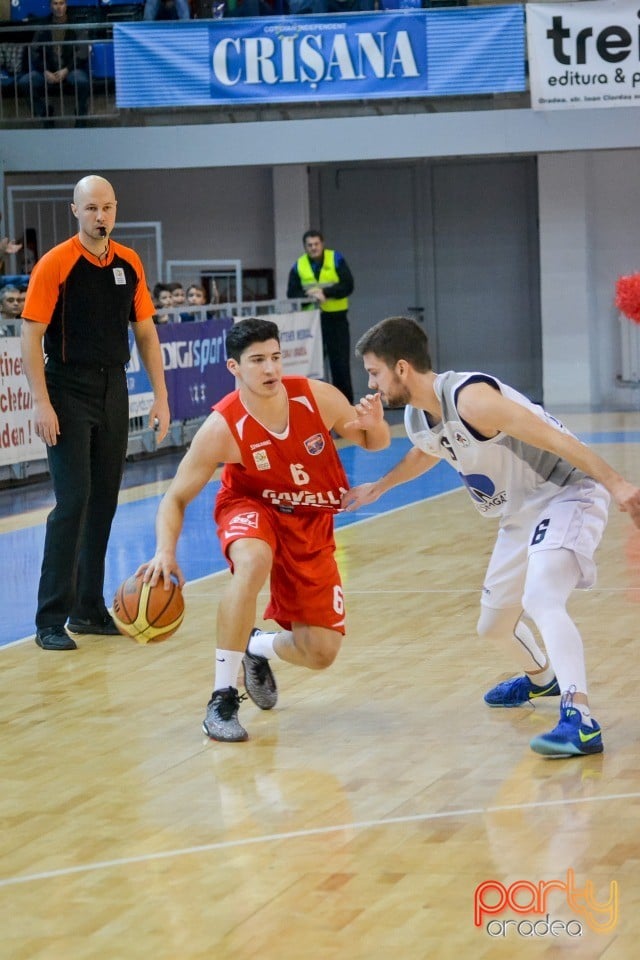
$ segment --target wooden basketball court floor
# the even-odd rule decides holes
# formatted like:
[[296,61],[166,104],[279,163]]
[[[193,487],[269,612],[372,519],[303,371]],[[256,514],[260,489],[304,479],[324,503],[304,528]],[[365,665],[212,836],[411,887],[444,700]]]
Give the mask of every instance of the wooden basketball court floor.
[[[347,599],[347,639],[333,668],[317,674],[277,662],[280,702],[271,713],[244,702],[240,715],[251,736],[246,744],[209,742],[199,728],[212,684],[214,610],[228,574],[219,570],[208,517],[214,485],[190,509],[180,551],[187,573],[187,617],[179,633],[162,645],[143,647],[123,638],[81,638],[74,653],[41,652],[30,639],[48,487],[0,495],[2,556],[2,758],[0,870],[0,957],[4,960],[343,960],[556,957],[632,960],[640,934],[640,739],[638,646],[640,590],[640,533],[614,507],[599,555],[599,585],[575,596],[571,608],[585,639],[593,709],[604,730],[605,754],[589,758],[549,761],[530,752],[529,739],[556,724],[558,700],[505,711],[486,708],[482,692],[515,671],[502,655],[475,640],[479,591],[496,527],[478,516],[445,465],[385,499],[365,515],[340,518],[337,536]],[[167,470],[156,462],[128,470],[109,555],[108,591],[153,552],[153,519]],[[640,480],[640,420],[636,414],[567,417],[567,423],[629,477]],[[400,457],[407,443],[398,436],[389,451],[374,455],[342,451],[353,483],[378,475]],[[474,904],[487,908],[474,924]]]

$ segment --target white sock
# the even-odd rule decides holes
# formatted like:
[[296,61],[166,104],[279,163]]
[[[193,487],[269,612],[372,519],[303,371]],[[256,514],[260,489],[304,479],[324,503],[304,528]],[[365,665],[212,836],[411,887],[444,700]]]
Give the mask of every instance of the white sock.
[[[250,653],[270,659],[274,659],[277,655],[273,647],[274,641],[278,633],[276,632],[267,632],[259,630],[252,634],[248,647]],[[291,636],[291,633],[283,630],[282,634]]]
[[225,689],[229,687],[238,688],[238,675],[242,662],[243,652],[217,649],[216,654],[214,690]]
[[580,711],[582,718],[582,723],[587,726],[592,727],[593,723],[589,707],[587,705],[578,703],[574,703],[573,706]]
[[543,687],[551,684],[555,677],[555,673],[553,668],[550,664],[543,670],[535,674],[527,673],[532,683],[539,687]]

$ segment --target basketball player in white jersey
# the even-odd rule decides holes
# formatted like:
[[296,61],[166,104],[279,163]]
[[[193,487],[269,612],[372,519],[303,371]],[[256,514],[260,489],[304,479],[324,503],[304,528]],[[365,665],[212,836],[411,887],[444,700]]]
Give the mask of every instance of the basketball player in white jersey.
[[[525,673],[495,686],[483,698],[492,707],[516,707],[540,697],[561,696],[560,721],[552,731],[532,739],[531,748],[542,755],[561,757],[603,752],[601,729],[590,714],[582,639],[565,606],[573,589],[593,586],[596,576],[594,554],[606,525],[610,495],[640,528],[640,491],[543,409],[492,376],[481,373],[433,372],[427,336],[413,319],[393,317],[380,322],[361,337],[356,348],[369,375],[369,388],[379,392],[386,407],[405,407],[405,428],[414,446],[392,470],[377,481],[352,488],[343,496],[343,506],[350,511],[374,502],[390,488],[423,474],[444,458],[459,474],[476,508],[483,516],[500,518],[499,530],[483,586],[478,636],[509,644]],[[547,654],[540,648],[526,619],[534,624],[543,639]]]

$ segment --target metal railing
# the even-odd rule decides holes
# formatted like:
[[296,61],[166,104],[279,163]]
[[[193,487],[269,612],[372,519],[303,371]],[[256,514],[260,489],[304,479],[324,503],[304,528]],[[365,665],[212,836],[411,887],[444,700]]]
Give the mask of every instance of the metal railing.
[[[3,28],[0,37],[0,122],[46,126],[67,125],[70,121],[83,126],[89,118],[103,121],[118,116],[115,95],[115,76],[113,66],[112,25],[97,24],[64,25],[64,39],[56,40],[54,35],[62,29],[52,25],[34,25],[27,31],[24,24],[19,28]],[[66,76],[59,80],[51,79],[51,66],[63,63],[66,68]],[[53,36],[53,40],[37,40],[38,29],[43,28]],[[69,33],[77,34],[77,39],[66,39]]]

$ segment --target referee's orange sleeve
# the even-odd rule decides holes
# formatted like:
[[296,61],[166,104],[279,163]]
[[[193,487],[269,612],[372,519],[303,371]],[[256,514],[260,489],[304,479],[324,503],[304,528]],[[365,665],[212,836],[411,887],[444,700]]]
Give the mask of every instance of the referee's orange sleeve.
[[78,254],[72,240],[63,243],[52,249],[37,261],[31,273],[22,315],[26,319],[46,324],[50,324],[60,293],[60,288],[78,258]]

